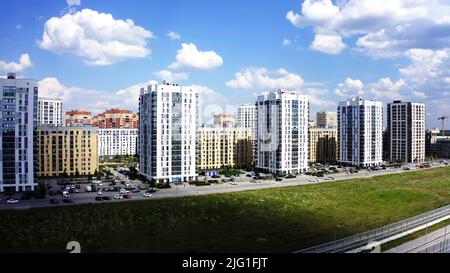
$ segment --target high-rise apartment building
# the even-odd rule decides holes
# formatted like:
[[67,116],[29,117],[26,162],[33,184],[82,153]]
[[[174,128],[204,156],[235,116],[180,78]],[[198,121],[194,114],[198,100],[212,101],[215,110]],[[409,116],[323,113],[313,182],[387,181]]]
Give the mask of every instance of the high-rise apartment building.
[[279,90],[270,93],[258,96],[257,101],[257,155],[256,168],[264,172],[270,172],[279,174],[296,173],[306,172],[308,165],[308,125],[309,105],[307,96],[292,92]]
[[196,134],[198,106],[198,93],[193,87],[185,87],[169,83],[164,81],[162,84],[156,84],[150,85],[140,90],[139,109],[140,122],[139,133],[139,172],[148,179],[163,183],[167,182],[190,181],[195,180],[197,176],[196,169]]
[[210,127],[203,127],[198,129],[197,148],[198,150],[197,165],[198,170],[209,170],[221,168],[225,166],[243,168],[251,166],[253,161],[252,146],[252,134],[251,129],[236,127],[208,126]]
[[1,125],[0,144],[0,192],[7,191],[23,191],[34,190],[37,185],[34,178],[34,167],[36,163],[34,155],[34,131],[37,126],[38,82],[32,79],[16,78],[15,73],[8,73],[7,78],[0,78],[1,97],[0,102],[0,121]]
[[257,150],[257,146],[256,137],[257,133],[256,114],[256,105],[254,104],[241,104],[241,105],[237,107],[236,116],[236,126],[242,128],[251,129],[252,135],[252,145],[253,161],[256,162]]
[[92,121],[92,125],[102,129],[105,128],[139,128],[139,119],[137,114],[133,114],[132,110],[114,109],[109,109],[104,112],[99,114],[94,117]]
[[425,104],[421,103],[416,103],[397,101],[392,102],[394,103],[387,103],[387,130],[389,157],[389,161],[416,162],[420,162],[425,160]]
[[93,175],[98,168],[98,131],[97,127],[87,126],[64,127],[50,126],[43,126],[38,128],[37,132],[38,150],[38,157],[39,163],[37,175],[41,177],[50,177],[84,175]]
[[309,162],[332,163],[337,162],[338,148],[338,136],[337,127],[309,127]]
[[66,126],[86,126],[86,125],[90,126],[92,123],[92,116],[91,112],[86,111],[82,110],[70,110],[72,111],[67,111],[65,115],[65,122]]
[[214,115],[214,125],[216,125],[224,127],[231,127],[235,125],[235,120],[233,116],[231,114],[227,113],[222,113],[220,114]]
[[99,128],[98,131],[98,138],[99,156],[134,155],[138,154],[137,153],[138,128]]
[[337,114],[336,112],[328,111],[321,111],[316,113],[316,123],[318,127],[337,127]]
[[382,101],[376,101],[364,100],[360,97],[356,97],[339,103],[338,110],[338,125],[339,153],[339,162],[350,165],[361,166],[372,166],[382,164],[382,128],[383,118]]
[[38,112],[37,116],[38,120],[38,126],[46,125],[50,125],[59,126],[63,125],[63,117],[62,106],[63,104],[61,99],[57,98],[50,98],[38,97]]

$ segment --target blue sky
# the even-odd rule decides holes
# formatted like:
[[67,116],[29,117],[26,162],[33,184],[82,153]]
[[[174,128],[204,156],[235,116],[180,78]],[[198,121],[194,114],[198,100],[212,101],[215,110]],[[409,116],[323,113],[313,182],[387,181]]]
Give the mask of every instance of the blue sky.
[[[177,0],[166,1],[118,0],[101,1],[97,0],[18,0],[12,1],[0,0],[2,24],[0,31],[0,75],[12,70],[23,76],[40,80],[41,95],[63,97],[65,109],[82,108],[96,112],[115,107],[137,110],[137,94],[140,86],[151,81],[172,80],[184,85],[196,85],[207,104],[230,107],[242,103],[253,102],[257,93],[277,88],[296,89],[311,96],[312,114],[321,109],[334,110],[338,101],[357,95],[386,102],[396,99],[425,102],[427,106],[427,127],[438,126],[437,116],[450,115],[450,5],[449,1],[407,1],[395,0],[384,3],[373,1],[288,0],[284,1],[254,0],[239,1]],[[169,38],[168,32],[177,33]]]

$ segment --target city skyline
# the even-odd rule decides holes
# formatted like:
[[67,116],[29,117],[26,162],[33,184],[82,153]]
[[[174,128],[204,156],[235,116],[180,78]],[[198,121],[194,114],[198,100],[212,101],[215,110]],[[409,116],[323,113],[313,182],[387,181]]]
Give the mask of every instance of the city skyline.
[[[426,128],[441,127],[437,117],[448,115],[447,106],[450,101],[449,50],[446,46],[450,31],[450,24],[444,19],[450,8],[444,1],[406,4],[402,1],[393,1],[382,5],[372,1],[287,1],[282,3],[246,1],[237,8],[231,3],[200,1],[191,2],[181,1],[132,1],[124,9],[118,1],[99,2],[89,1],[55,1],[42,6],[36,1],[2,1],[3,8],[0,12],[6,23],[0,34],[0,71],[3,76],[8,72],[16,72],[19,77],[33,78],[39,81],[40,97],[62,97],[65,110],[83,108],[96,114],[108,108],[124,108],[137,112],[140,87],[165,80],[196,87],[204,99],[203,105],[216,105],[215,113],[228,112],[225,106],[234,107],[241,104],[256,101],[256,95],[279,88],[296,89],[309,96],[312,113],[322,110],[335,111],[339,101],[359,95],[366,99],[383,101],[383,105],[394,100],[427,103]],[[387,20],[372,20],[388,16]],[[155,16],[147,16],[146,10]]]

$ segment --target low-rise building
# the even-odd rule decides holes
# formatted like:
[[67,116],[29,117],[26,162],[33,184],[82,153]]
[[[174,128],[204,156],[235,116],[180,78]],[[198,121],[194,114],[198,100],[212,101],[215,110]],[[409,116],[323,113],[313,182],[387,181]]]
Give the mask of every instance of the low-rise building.
[[426,130],[425,139],[425,151],[427,157],[442,158],[450,158],[450,137],[447,133],[444,137],[439,129],[435,128],[435,129]]
[[334,163],[337,161],[338,149],[338,136],[337,127],[313,127],[309,129],[309,162],[316,163],[314,162],[325,163]]
[[93,118],[92,125],[98,127],[102,129],[107,128],[139,128],[139,119],[137,114],[133,114],[132,110],[114,109],[109,109],[104,112],[97,115]]
[[252,134],[251,129],[233,127],[212,126],[200,128],[198,134],[198,148],[197,165],[199,170],[205,170],[218,169],[226,166],[239,168],[243,168],[251,166],[253,158],[252,151]]
[[98,128],[90,126],[63,127],[55,126],[43,126],[38,128],[37,132],[38,166],[37,176],[42,177],[48,177],[84,175],[94,174],[98,167]]
[[71,110],[66,112],[65,117],[65,122],[66,126],[83,126],[88,125],[88,126],[92,124],[92,116],[91,112],[86,111],[82,110]]

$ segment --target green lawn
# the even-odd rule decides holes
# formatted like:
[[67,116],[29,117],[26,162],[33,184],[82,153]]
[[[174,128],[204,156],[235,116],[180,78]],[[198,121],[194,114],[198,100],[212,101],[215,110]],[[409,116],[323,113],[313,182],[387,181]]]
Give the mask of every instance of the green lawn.
[[82,251],[99,252],[247,252],[280,252],[291,251],[333,240],[337,224],[342,225],[337,231],[337,237],[348,236],[410,217],[450,203],[450,167],[423,171],[304,186],[288,187],[203,196],[119,203],[84,205],[68,207],[34,209],[21,211],[0,211],[0,252],[11,251],[64,251],[67,241],[76,240],[81,243]]

